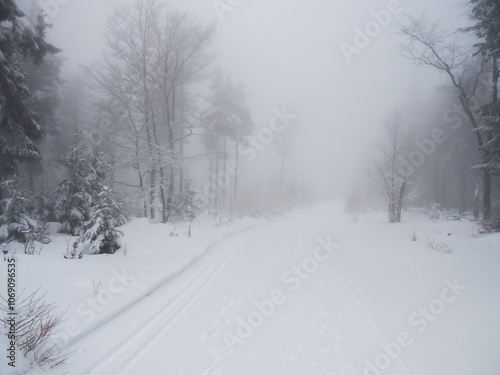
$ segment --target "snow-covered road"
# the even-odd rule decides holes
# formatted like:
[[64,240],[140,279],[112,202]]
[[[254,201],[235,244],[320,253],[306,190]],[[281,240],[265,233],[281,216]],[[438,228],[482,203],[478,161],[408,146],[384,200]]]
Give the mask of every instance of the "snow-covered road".
[[[342,206],[335,205],[302,212],[284,220],[252,228],[229,236],[211,247],[207,253],[185,271],[73,343],[69,350],[79,348],[65,366],[50,372],[54,374],[136,375],[142,374],[175,375],[264,374],[278,375],[303,374],[429,375],[446,373],[463,374],[493,375],[500,367],[493,354],[500,344],[498,324],[486,335],[483,328],[496,322],[494,315],[500,311],[499,297],[485,290],[479,275],[467,270],[468,251],[445,255],[433,252],[409,240],[406,226],[392,227],[384,223],[351,223],[341,214]],[[430,304],[432,308],[425,328],[422,319],[428,319],[419,309]],[[463,356],[472,352],[478,362],[474,365]],[[471,322],[480,330],[461,327],[463,321]],[[443,294],[451,302],[432,303]],[[485,345],[477,351],[478,339]],[[435,350],[442,350],[442,356],[436,355]],[[499,286],[497,277],[492,282]]]

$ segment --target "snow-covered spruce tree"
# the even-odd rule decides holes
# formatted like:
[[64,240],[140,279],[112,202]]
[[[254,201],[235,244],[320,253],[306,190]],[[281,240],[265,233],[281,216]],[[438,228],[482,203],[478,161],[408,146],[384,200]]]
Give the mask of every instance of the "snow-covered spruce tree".
[[84,223],[83,227],[84,233],[80,239],[80,248],[91,254],[112,254],[120,247],[118,241],[122,233],[115,228],[126,223],[127,219],[122,213],[122,205],[118,196],[112,189],[106,186],[111,170],[111,165],[104,158],[103,154],[96,149],[93,153],[89,155],[89,164],[90,170],[88,187],[91,198],[91,203],[89,215],[89,219]]
[[[45,41],[45,25],[42,17],[37,18],[38,24],[33,28],[26,25],[26,19],[13,0],[3,0],[0,4],[0,151],[0,199],[3,203],[0,207],[0,216],[2,216],[2,225],[13,228],[22,223],[9,220],[19,220],[20,217],[27,218],[28,213],[24,204],[28,199],[27,191],[19,185],[24,182],[18,178],[21,164],[42,160],[38,146],[34,143],[44,135],[44,128],[39,122],[39,116],[33,109],[33,97],[28,84],[28,79],[19,61],[22,58],[32,60],[33,64],[41,64],[46,54],[54,54],[59,50]],[[26,237],[18,231],[11,231],[16,240],[26,241]]]
[[[42,159],[39,150],[34,141],[41,138],[45,131],[38,122],[38,114],[31,110],[32,94],[28,88],[26,73],[20,68],[18,56],[30,57],[35,64],[41,64],[46,53],[54,53],[59,52],[55,47],[45,42],[44,26],[39,24],[35,30],[23,24],[24,15],[12,0],[4,0],[0,5],[0,60],[0,176],[2,183],[18,170],[19,163]],[[40,17],[39,21],[44,22]]]
[[61,232],[77,236],[81,236],[84,232],[84,224],[90,219],[91,203],[92,205],[91,186],[94,179],[92,171],[84,153],[84,148],[81,146],[78,133],[75,137],[75,144],[68,149],[68,155],[62,163],[67,169],[67,178],[60,183],[55,193],[55,203],[54,210],[57,218],[62,223]]
[[25,191],[24,182],[15,175],[12,180],[2,182],[0,186],[7,194],[8,198],[3,199],[0,203],[2,210],[0,217],[0,242],[15,241],[23,243],[27,242],[26,234],[37,227],[37,222],[30,217],[30,203],[26,197],[30,195]]
[[[56,109],[61,100],[61,94],[60,89],[63,81],[60,75],[63,60],[61,56],[51,54],[44,57],[42,62],[35,64],[30,57],[18,57],[20,67],[27,77],[27,84],[31,94],[30,105],[30,109],[38,114],[37,122],[43,127],[45,134],[44,139],[35,140],[35,145],[40,148],[41,152],[46,154],[43,161],[29,161],[24,168],[27,175],[26,179],[29,184],[29,189],[34,195],[38,195],[40,191],[39,180],[47,176],[47,171],[50,176],[50,159],[49,155],[53,155],[53,151],[58,147],[53,143],[57,142],[54,138],[61,130],[59,126],[59,119],[56,115]],[[27,19],[32,25],[36,25],[35,29],[39,35],[45,37],[45,30],[53,25],[46,24],[43,14],[43,10],[33,1],[30,8],[27,12]]]
[[496,214],[491,216],[491,180],[497,176],[500,170],[499,166],[500,152],[500,120],[499,122],[500,110],[498,92],[498,84],[500,77],[500,70],[498,64],[500,53],[500,3],[496,0],[470,0],[469,4],[471,8],[469,16],[473,23],[473,25],[465,29],[465,31],[473,32],[479,40],[475,46],[476,50],[476,54],[481,54],[491,65],[491,83],[492,99],[490,103],[482,107],[481,120],[482,124],[475,129],[476,135],[484,140],[483,144],[479,148],[481,152],[482,160],[475,166],[484,172],[485,179],[490,186],[483,196],[483,200],[488,204],[488,210],[485,209],[484,222],[485,229],[489,231],[495,228],[500,231],[500,217]]
[[79,241],[79,249],[91,254],[102,253],[112,253],[119,247],[117,241],[120,234],[115,228],[126,223],[126,218],[122,213],[122,205],[118,197],[107,185],[112,167],[105,159],[103,153],[98,150],[98,145],[94,146],[94,151],[89,154],[81,144],[80,138],[81,134],[76,133],[74,145],[69,149],[68,155],[62,164],[67,168],[67,179],[61,182],[55,194],[55,213],[62,223],[61,232],[81,237]]
[[116,228],[126,223],[127,219],[121,212],[121,205],[117,196],[112,190],[106,186],[102,186],[101,190],[97,195],[97,200],[91,209],[90,219],[84,225],[85,232],[79,240],[79,248],[90,254],[112,254],[120,247],[119,243],[119,239],[123,234]]

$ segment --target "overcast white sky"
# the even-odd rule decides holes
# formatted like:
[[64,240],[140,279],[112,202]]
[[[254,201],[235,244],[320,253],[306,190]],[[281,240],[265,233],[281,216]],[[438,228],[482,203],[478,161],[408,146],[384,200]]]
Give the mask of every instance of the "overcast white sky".
[[[330,189],[344,185],[338,182],[350,180],[351,160],[358,160],[366,151],[385,114],[394,107],[404,102],[411,85],[425,92],[446,80],[425,68],[416,68],[398,55],[398,22],[405,20],[402,14],[394,15],[391,23],[372,39],[370,45],[348,63],[341,52],[340,42],[353,43],[355,27],[363,29],[372,18],[370,12],[387,9],[389,3],[397,1],[359,0],[244,0],[221,21],[214,9],[213,0],[171,0],[171,5],[190,11],[206,22],[216,22],[218,31],[215,45],[219,65],[232,74],[232,78],[244,84],[250,96],[248,101],[258,127],[266,126],[271,118],[273,109],[288,106],[291,112],[299,114],[302,165],[296,167],[306,172],[315,184]],[[75,70],[79,63],[88,64],[98,58],[104,43],[104,26],[111,4],[119,4],[120,0],[65,0],[52,19],[54,27],[49,36],[68,58],[66,71]],[[400,6],[406,12],[416,16],[426,11],[430,19],[437,20],[448,26],[463,27],[465,20],[460,0],[400,0]]]

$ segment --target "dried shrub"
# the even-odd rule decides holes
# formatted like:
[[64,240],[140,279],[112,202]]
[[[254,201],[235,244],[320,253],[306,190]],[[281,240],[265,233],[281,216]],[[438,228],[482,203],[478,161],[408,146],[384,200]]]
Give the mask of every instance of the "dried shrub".
[[[55,337],[56,331],[64,319],[65,312],[57,312],[59,305],[55,303],[48,303],[45,301],[46,293],[40,295],[40,288],[16,304],[16,344],[19,351],[26,357],[30,357],[42,369],[55,367],[63,363],[74,354],[74,352],[64,353],[60,350]],[[6,312],[10,310],[7,302],[4,297],[0,302],[0,308]],[[8,319],[6,313],[0,320],[4,326],[8,326]]]
[[438,243],[433,239],[431,240],[428,236],[427,239],[427,247],[435,251],[440,252],[450,253],[454,252],[452,250],[447,244],[443,243]]

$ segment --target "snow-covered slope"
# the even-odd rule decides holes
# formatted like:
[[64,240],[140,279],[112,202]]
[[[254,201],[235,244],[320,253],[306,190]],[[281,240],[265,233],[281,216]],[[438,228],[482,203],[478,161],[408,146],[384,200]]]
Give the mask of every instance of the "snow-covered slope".
[[[173,227],[136,220],[124,227],[127,255],[99,256],[70,261],[61,258],[60,248],[65,246],[64,239],[59,237],[39,256],[18,256],[19,288],[36,289],[42,282],[49,301],[57,301],[68,312],[63,334],[66,350],[78,349],[65,366],[50,370],[47,374],[170,374],[174,375],[221,374],[398,374],[427,375],[458,374],[497,375],[500,370],[500,326],[498,322],[500,307],[500,234],[479,236],[473,222],[433,222],[413,217],[400,224],[386,224],[383,214],[368,214],[355,220],[343,215],[340,203],[298,212],[278,221],[248,221],[220,228],[199,224],[193,225],[191,238],[184,235],[188,227],[176,227],[177,236],[170,237]],[[2,374],[10,371],[1,358]],[[6,267],[2,267],[1,275],[4,284]],[[431,243],[440,251],[431,250]]]

